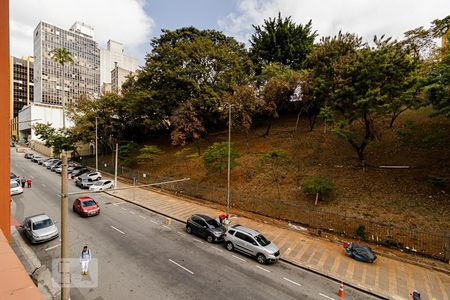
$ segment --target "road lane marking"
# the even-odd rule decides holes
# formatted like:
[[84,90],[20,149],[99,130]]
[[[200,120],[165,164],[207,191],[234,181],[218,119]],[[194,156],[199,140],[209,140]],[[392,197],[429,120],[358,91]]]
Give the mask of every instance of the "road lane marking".
[[111,229],[112,228],[117,231],[125,235],[125,232],[122,231],[115,227],[111,225]]
[[161,225],[164,227],[170,230],[171,230],[171,228],[165,225]]
[[184,234],[181,232],[177,232],[177,234],[182,235]]
[[127,211],[128,209],[121,207],[121,209]]
[[136,215],[135,214],[135,212],[131,211],[130,210],[130,214]]
[[244,262],[247,261],[243,259],[234,255],[232,255],[233,257]]
[[193,240],[202,244],[204,243],[204,242],[197,239],[193,239]]
[[289,279],[285,277],[283,277],[283,279],[298,286],[303,286],[301,284]]
[[125,203],[127,202],[117,202],[112,204],[115,206],[117,206]]
[[259,266],[255,266],[258,268],[266,272],[270,273],[271,271],[266,269]]
[[145,219],[147,218],[141,215],[139,215],[140,218]]
[[158,224],[156,221],[152,220],[149,221],[153,222],[151,223]]
[[324,294],[320,293],[318,294],[323,297],[331,300],[335,300],[335,299]]
[[46,188],[47,186],[46,185],[42,183],[42,185],[41,183],[42,187]]
[[170,262],[176,265],[189,273],[193,275],[195,273],[185,267],[179,264],[171,259],[169,259]]
[[214,249],[220,252],[222,252],[224,251],[216,247],[213,247]]
[[55,248],[59,247],[61,244],[57,244],[57,245],[44,249],[44,251],[48,251]]

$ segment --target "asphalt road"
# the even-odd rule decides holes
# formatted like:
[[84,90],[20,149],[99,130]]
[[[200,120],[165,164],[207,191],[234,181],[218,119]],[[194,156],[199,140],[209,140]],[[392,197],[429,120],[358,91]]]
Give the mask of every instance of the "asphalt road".
[[[72,212],[71,206],[75,196],[69,198],[69,219],[70,255],[77,260],[83,246],[88,245],[92,251],[92,255],[98,262],[98,286],[91,288],[71,288],[71,299],[240,299],[337,299],[338,284],[336,282],[282,262],[261,266],[254,259],[238,253],[229,252],[220,244],[209,244],[197,237],[189,235],[184,230],[184,224],[174,221],[167,226],[164,222],[166,218],[106,194],[96,194],[92,197],[99,202],[101,209],[100,215],[84,219]],[[33,180],[32,189],[25,188],[24,194],[13,196],[15,204],[15,216],[19,222],[26,216],[45,213],[60,224],[60,209],[58,193],[60,189],[60,176],[24,158],[23,154],[11,151],[11,169],[17,176],[25,176]],[[51,269],[53,260],[60,257],[60,240],[56,239],[45,243],[31,246],[42,263]],[[346,299],[376,299],[359,291],[346,287]],[[68,192],[81,191],[70,180]],[[72,278],[79,277],[78,270],[72,269]]]

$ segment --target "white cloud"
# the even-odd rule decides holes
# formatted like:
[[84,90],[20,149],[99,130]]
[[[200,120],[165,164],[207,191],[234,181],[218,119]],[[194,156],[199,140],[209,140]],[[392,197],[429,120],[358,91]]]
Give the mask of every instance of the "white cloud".
[[335,35],[340,31],[356,33],[371,42],[375,34],[379,36],[383,34],[399,39],[403,37],[403,32],[421,26],[428,26],[432,20],[445,17],[450,11],[450,0],[434,0],[422,1],[400,0],[391,1],[385,0],[322,0],[318,1],[296,0],[240,0],[236,11],[219,20],[218,25],[226,34],[234,36],[243,42],[247,43],[253,32],[252,24],[261,25],[265,19],[276,17],[280,11],[283,17],[292,16],[293,22],[304,24],[312,19],[314,29],[321,36]]
[[108,39],[112,39],[124,43],[127,54],[136,55],[139,60],[143,60],[142,45],[149,44],[152,30],[155,22],[145,13],[144,4],[141,0],[79,0],[75,1],[61,0],[15,0],[10,2],[11,55],[18,56],[33,55],[33,32],[38,23],[42,20],[54,25],[67,29],[76,21],[81,21],[94,27],[94,39],[104,48]]

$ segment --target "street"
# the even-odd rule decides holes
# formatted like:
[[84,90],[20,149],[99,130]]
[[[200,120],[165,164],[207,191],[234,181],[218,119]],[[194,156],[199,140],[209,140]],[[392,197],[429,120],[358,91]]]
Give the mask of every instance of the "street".
[[[235,252],[228,252],[222,244],[209,244],[197,237],[189,235],[184,231],[184,224],[174,221],[166,225],[164,217],[106,194],[91,194],[101,207],[100,215],[89,218],[83,218],[71,211],[75,195],[69,198],[69,220],[70,252],[72,258],[78,259],[83,246],[87,244],[92,251],[93,258],[98,259],[98,287],[85,289],[75,287],[71,291],[71,299],[229,299],[337,299],[338,283],[324,277],[281,262],[271,265],[259,265],[254,259]],[[60,225],[60,213],[59,196],[61,176],[23,157],[23,153],[11,152],[11,171],[20,176],[25,176],[33,180],[32,188],[25,188],[24,194],[13,196],[16,218],[20,223],[24,217],[44,212]],[[52,261],[60,256],[60,238],[48,242],[32,246],[43,265],[52,268]],[[347,299],[375,299],[375,298],[346,286],[345,291]],[[69,192],[81,191],[69,180]]]

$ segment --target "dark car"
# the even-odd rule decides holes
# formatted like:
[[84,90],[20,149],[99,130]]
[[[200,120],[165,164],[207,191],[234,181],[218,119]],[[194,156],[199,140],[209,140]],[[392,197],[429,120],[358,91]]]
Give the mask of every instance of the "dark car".
[[54,172],[56,171],[56,169],[62,165],[62,161],[59,161],[51,165],[50,170]]
[[71,176],[73,178],[77,177],[86,173],[90,172],[90,170],[86,167],[82,167],[76,170],[72,171]]
[[70,164],[69,162],[68,169],[68,173],[71,173],[79,170],[83,168],[84,168],[86,167],[76,164]]
[[20,178],[16,175],[14,173],[10,172],[10,181],[16,180],[15,181],[20,184],[21,183]]
[[214,219],[206,215],[198,214],[193,214],[187,221],[186,225],[186,229],[187,233],[191,234],[192,233],[204,238],[209,242],[222,241],[224,237],[225,231],[226,233],[226,228]]
[[32,159],[33,158],[33,154],[31,153],[25,153],[24,158],[28,159]]

